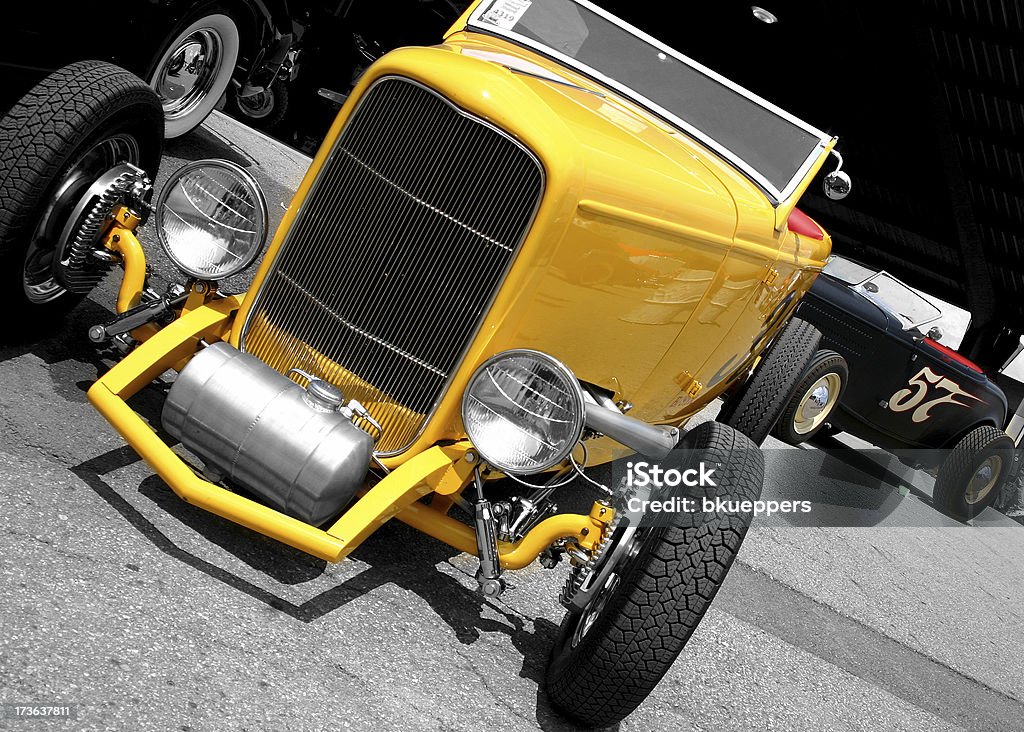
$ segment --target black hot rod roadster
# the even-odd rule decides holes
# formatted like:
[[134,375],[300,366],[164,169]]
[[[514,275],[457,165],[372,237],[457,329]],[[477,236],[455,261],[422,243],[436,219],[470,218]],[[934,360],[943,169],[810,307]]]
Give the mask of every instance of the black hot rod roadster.
[[1021,438],[1019,426],[1013,422],[1007,432],[1008,400],[1000,386],[980,366],[940,342],[944,334],[936,324],[944,313],[938,305],[884,271],[878,272],[834,255],[798,308],[799,315],[822,331],[822,346],[807,369],[796,392],[774,428],[775,436],[791,444],[803,443],[821,430],[850,433],[893,453],[910,466],[937,471],[933,502],[958,518],[970,518],[997,500],[1004,485],[1019,473],[1020,455],[1015,449]]

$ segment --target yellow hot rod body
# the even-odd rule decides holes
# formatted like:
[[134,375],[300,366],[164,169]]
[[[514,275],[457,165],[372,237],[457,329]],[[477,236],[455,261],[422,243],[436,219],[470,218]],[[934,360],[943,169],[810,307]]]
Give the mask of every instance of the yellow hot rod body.
[[[791,315],[830,255],[829,235],[795,208],[837,142],[583,0],[482,0],[474,2],[437,47],[394,50],[374,63],[355,86],[320,148],[245,293],[227,295],[217,284],[250,266],[262,250],[268,221],[266,200],[252,175],[231,161],[193,161],[171,175],[151,205],[162,137],[159,99],[139,78],[103,62],[74,63],[39,83],[0,124],[0,190],[15,191],[0,212],[0,262],[17,286],[0,289],[0,305],[30,308],[41,320],[63,318],[116,263],[123,267],[114,320],[90,328],[89,337],[124,356],[88,390],[88,399],[177,495],[195,505],[327,561],[340,561],[392,517],[479,558],[478,587],[490,599],[505,592],[501,571],[568,558],[573,566],[559,600],[569,610],[553,649],[545,688],[557,707],[584,724],[614,725],[650,693],[703,617],[740,546],[752,516],[743,510],[671,509],[669,518],[628,510],[632,489],[594,479],[585,469],[631,453],[677,463],[676,475],[708,477],[686,487],[738,507],[755,505],[763,485],[764,459],[758,449],[816,351],[820,333]],[[161,296],[149,286],[141,237],[154,231],[168,259],[189,279]],[[160,432],[131,407],[131,398],[158,378],[167,383]],[[575,479],[600,493],[588,513],[562,513],[550,497]],[[686,431],[686,421],[722,396],[725,414]],[[825,176],[825,193],[836,199],[849,192],[849,177],[837,170]],[[527,489],[506,499],[490,480],[504,477]],[[44,160],[26,128],[53,141]],[[618,652],[625,632],[638,650],[632,656]],[[661,496],[681,484],[665,482],[648,495]]]
[[[787,200],[772,203],[758,185],[690,136],[587,76],[512,42],[466,28],[474,5],[438,47],[400,49],[385,56],[367,71],[331,128],[282,221],[247,294],[225,298],[196,284],[180,320],[159,332],[102,378],[89,392],[93,403],[181,496],[208,509],[325,559],[337,560],[351,552],[371,530],[395,514],[464,551],[476,551],[471,529],[447,517],[443,501],[428,509],[412,503],[429,492],[457,495],[470,481],[473,454],[461,423],[460,402],[470,376],[488,357],[511,348],[527,348],[551,354],[570,367],[580,379],[608,391],[615,401],[635,405],[631,415],[653,423],[679,425],[744,378],[825,263],[830,240],[796,234],[785,225],[794,205],[831,151],[826,143]],[[365,95],[382,82],[399,79],[424,87],[467,115],[495,128],[532,153],[542,170],[542,192],[504,276],[479,319],[455,311],[403,312],[403,289],[384,294],[395,301],[396,317],[417,319],[440,334],[455,330],[470,334],[437,399],[426,413],[413,413],[327,355],[303,342],[258,311],[259,296],[286,246],[298,246],[290,236],[325,177],[326,167]],[[403,438],[381,444],[377,460],[387,476],[371,476],[372,487],[328,529],[315,528],[198,477],[123,401],[167,368],[183,368],[199,343],[223,340],[252,353],[281,372],[306,364],[364,402],[385,428],[396,427]],[[591,517],[562,515],[543,523],[518,547],[502,546],[504,565],[521,567],[558,536],[575,535],[590,525]],[[138,302],[144,269],[132,233],[116,226],[107,234],[108,247],[123,253],[127,266],[119,310]],[[629,451],[605,437],[590,442],[590,464],[608,461]],[[345,241],[305,242],[312,257],[322,256],[316,248],[345,247]],[[411,227],[404,247],[417,248],[417,232]],[[370,219],[382,213],[368,208],[358,214]],[[410,308],[432,307],[427,301],[409,303]]]
[[[482,323],[463,322],[460,326],[478,331],[423,433],[385,462],[391,468],[439,441],[463,438],[459,409],[461,395],[472,373],[487,357],[511,348],[531,348],[551,354],[568,364],[582,380],[601,386],[635,407],[634,415],[652,422],[679,424],[723,393],[751,364],[825,264],[831,240],[802,237],[786,228],[787,215],[828,155],[827,146],[790,200],[775,207],[755,184],[693,140],[640,107],[548,59],[497,38],[457,29],[439,47],[402,49],[389,54],[369,69],[332,127],[292,203],[255,278],[251,292],[258,292],[295,218],[362,95],[380,79],[402,76],[425,85],[469,112],[511,134],[537,155],[544,169],[544,196],[513,264]],[[517,61],[541,67],[563,84],[510,70]],[[255,298],[249,296],[233,328],[232,341],[237,344]],[[604,460],[622,453],[617,445],[592,448],[592,456]],[[437,313],[437,328],[446,327],[447,314]]]

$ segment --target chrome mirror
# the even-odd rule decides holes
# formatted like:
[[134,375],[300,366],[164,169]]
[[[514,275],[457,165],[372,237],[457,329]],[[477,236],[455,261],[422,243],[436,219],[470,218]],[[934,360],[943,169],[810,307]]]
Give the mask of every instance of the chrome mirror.
[[829,173],[824,177],[823,186],[825,195],[832,200],[841,200],[848,196],[852,188],[852,180],[849,175],[842,170],[843,161],[842,156],[833,148],[832,153],[838,160],[837,169]]
[[940,327],[936,326],[932,326],[927,332],[926,337],[932,340],[936,341],[940,341],[943,336],[943,332]]
[[837,170],[826,175],[823,185],[826,196],[833,200],[841,200],[848,196],[851,190],[852,185],[852,181],[849,175],[842,171]]

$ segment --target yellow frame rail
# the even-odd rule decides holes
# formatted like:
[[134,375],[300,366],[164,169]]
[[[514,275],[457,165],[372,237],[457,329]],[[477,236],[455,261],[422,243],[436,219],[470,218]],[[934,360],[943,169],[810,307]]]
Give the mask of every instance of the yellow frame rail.
[[[467,458],[469,442],[432,447],[408,460],[370,488],[325,531],[225,489],[198,476],[127,403],[128,399],[168,369],[182,369],[200,346],[200,339],[210,343],[228,339],[235,315],[242,304],[242,295],[210,300],[153,335],[94,384],[87,393],[91,402],[178,496],[189,503],[327,561],[338,562],[393,516],[461,551],[477,554],[474,529],[448,516],[446,511],[419,503],[418,499],[431,493],[445,497],[434,502],[446,510],[472,479],[476,457]],[[509,570],[525,567],[556,540],[569,537],[585,549],[594,547],[611,519],[610,509],[596,504],[590,515],[562,514],[544,520],[517,543],[499,543],[500,563]]]

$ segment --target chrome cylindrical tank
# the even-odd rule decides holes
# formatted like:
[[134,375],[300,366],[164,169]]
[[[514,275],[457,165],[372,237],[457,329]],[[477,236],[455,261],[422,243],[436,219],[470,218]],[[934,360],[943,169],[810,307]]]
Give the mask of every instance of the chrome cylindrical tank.
[[164,428],[216,471],[257,494],[274,508],[313,525],[319,525],[346,506],[365,479],[373,449],[373,438],[338,411],[342,394],[323,381],[313,380],[307,390],[253,357],[225,343],[216,343],[199,352],[179,374],[166,399],[162,415]]

